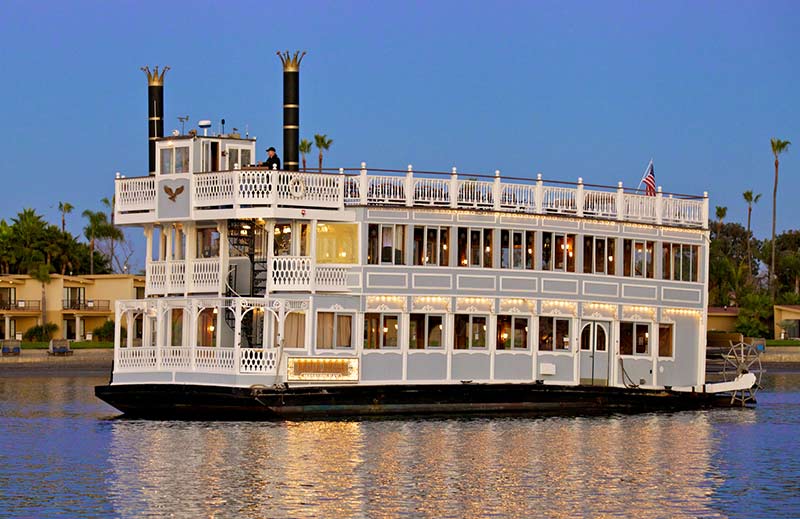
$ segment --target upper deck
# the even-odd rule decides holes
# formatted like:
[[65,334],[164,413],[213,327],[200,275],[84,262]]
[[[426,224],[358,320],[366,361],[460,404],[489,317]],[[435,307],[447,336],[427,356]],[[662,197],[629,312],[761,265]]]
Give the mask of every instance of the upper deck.
[[279,217],[348,220],[354,218],[348,208],[362,206],[391,206],[492,211],[496,212],[557,215],[699,229],[708,229],[708,197],[662,193],[660,186],[655,196],[648,196],[643,191],[623,187],[621,182],[615,187],[586,184],[579,178],[577,183],[545,181],[540,173],[535,180],[500,176],[499,170],[492,176],[458,173],[455,168],[449,173],[414,171],[411,166],[405,171],[378,169],[369,171],[363,162],[361,168],[308,172],[270,171],[265,168],[251,167],[214,172],[157,174],[152,176],[132,178],[117,178],[116,183],[116,222],[120,224],[144,224],[166,221]]

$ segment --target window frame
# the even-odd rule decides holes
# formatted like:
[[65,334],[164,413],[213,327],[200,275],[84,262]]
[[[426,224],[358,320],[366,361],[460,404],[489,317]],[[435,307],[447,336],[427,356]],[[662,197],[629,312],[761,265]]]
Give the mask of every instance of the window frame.
[[[690,244],[670,242],[662,242],[662,279],[666,280],[688,282],[698,282],[699,278],[700,262],[700,246],[695,244]],[[684,279],[684,261],[686,258],[685,252],[689,252],[689,270],[688,279]],[[669,258],[669,267],[666,267],[666,258]]]
[[[660,359],[675,359],[675,323],[671,322],[658,322],[658,346],[657,357]],[[669,355],[662,355],[662,328],[670,328]]]
[[[577,234],[573,233],[565,233],[553,231],[546,231],[542,233],[541,269],[544,271],[565,272],[576,273],[576,252]],[[563,239],[562,254],[556,254],[556,253],[558,239]],[[545,254],[549,247],[550,261],[545,263]],[[561,256],[560,261],[564,268],[556,268],[559,255]],[[549,246],[545,247],[548,236],[550,239]],[[570,239],[571,243],[572,255],[570,255]]]
[[[620,321],[619,338],[619,356],[624,357],[651,358],[653,351],[651,342],[652,328],[652,323],[645,321]],[[631,339],[632,337],[631,349],[631,353],[623,353],[623,342],[625,335],[623,332],[623,326],[631,324],[632,328]],[[645,329],[645,337],[647,341],[645,352],[638,352],[637,350],[638,346],[636,342],[637,334],[637,328],[644,327]]]
[[[488,351],[489,347],[489,314],[477,313],[454,313],[454,328],[452,336],[452,351]],[[476,318],[484,319],[483,338],[484,346],[473,346],[473,335],[471,332],[474,324],[473,320]],[[459,317],[467,317],[467,322],[466,347],[460,349],[457,345],[458,321]]]
[[[445,349],[445,330],[446,314],[433,312],[432,313],[414,312],[409,313],[408,334],[408,341],[409,351],[421,351],[425,350],[442,351]],[[424,321],[423,332],[423,343],[422,347],[412,347],[412,337],[415,337],[411,330],[411,326],[413,321],[413,316],[423,316]],[[440,344],[437,346],[432,346],[429,344],[430,334],[430,317],[438,317],[440,320]]]
[[[469,268],[493,268],[493,258],[494,252],[493,248],[494,228],[486,227],[468,227],[458,226],[456,229],[456,258],[458,267]],[[462,258],[462,250],[460,236],[462,230],[466,230],[466,240],[464,253]],[[479,233],[479,238],[477,247],[474,246],[472,237],[474,233]],[[478,262],[474,263],[472,260],[473,253],[477,254]]]
[[[189,145],[183,146],[174,145],[176,146],[169,146],[161,147],[158,159],[159,161],[159,173],[163,175],[184,174],[191,172],[191,148]],[[185,164],[185,170],[179,171],[177,170],[178,158],[178,150],[185,154],[185,159],[181,162],[182,166]],[[164,164],[164,160],[165,156],[168,156],[168,171],[165,171]]]
[[[407,265],[406,250],[407,224],[385,223],[369,223],[367,226],[367,265]],[[391,228],[391,255],[392,259],[389,261],[383,261],[384,248],[383,243],[384,229]],[[377,258],[372,258],[372,230],[377,228]],[[402,240],[398,240],[398,234],[402,234]],[[402,233],[398,233],[398,228],[402,228]],[[399,258],[397,252],[400,252]]]
[[[424,225],[413,225],[411,230],[412,244],[412,258],[411,265],[416,266],[449,266],[450,242],[450,226]],[[436,248],[435,252],[436,256],[435,260],[430,262],[426,261],[429,255],[428,246],[428,233],[432,231],[436,232]],[[418,230],[422,232],[422,247],[420,251],[422,261],[418,261],[416,234]],[[442,239],[442,234],[446,234],[446,238]]]
[[[315,350],[323,350],[328,351],[332,350],[353,351],[355,346],[355,313],[346,311],[324,310],[325,309],[316,311],[315,345]],[[320,336],[319,331],[321,327],[319,322],[320,314],[329,314],[333,315],[333,330],[332,337],[334,346],[319,346]],[[350,345],[346,346],[338,345],[339,317],[350,317]]]
[[[540,315],[538,320],[537,339],[537,351],[552,354],[564,353],[568,354],[572,354],[575,341],[570,338],[572,331],[573,319],[570,317],[547,315]],[[567,341],[568,346],[565,348],[556,348],[557,338],[558,321],[567,321]],[[542,319],[550,320],[551,332],[552,336],[550,341],[551,343],[551,348],[542,348]]]
[[[499,262],[499,268],[509,270],[535,270],[535,257],[536,249],[535,245],[536,231],[512,228],[510,229],[500,229],[499,242],[500,253]],[[521,265],[516,267],[514,238],[519,235],[521,239]],[[503,243],[504,237],[508,237],[508,247],[504,247]],[[507,249],[507,256],[504,258],[504,253]]]
[[[614,237],[591,235],[583,235],[583,273],[612,276],[616,275],[616,238]],[[597,271],[597,243],[603,243],[604,252],[603,263],[603,271]],[[587,243],[591,243],[590,270],[586,270],[587,262]]]
[[[531,335],[531,315],[509,314],[497,314],[495,322],[495,350],[501,352],[530,351]],[[509,324],[511,333],[508,339],[510,348],[500,347],[500,319],[506,317],[510,318]],[[516,324],[517,320],[522,320],[526,321],[525,330],[525,334],[526,338],[524,347],[519,347],[515,346]]]
[[[385,350],[396,351],[400,349],[401,340],[400,339],[400,322],[401,312],[364,312],[364,340],[362,345],[364,350],[377,351]],[[374,316],[378,315],[378,341],[376,347],[372,347],[368,346],[369,342],[369,334],[368,324],[370,316]],[[385,345],[385,338],[388,338],[388,327],[386,326],[386,318],[396,317],[396,338],[397,344],[389,346]]]
[[[624,238],[622,250],[623,260],[623,276],[627,277],[643,279],[656,279],[655,273],[656,267],[655,255],[656,247],[656,240],[644,240],[629,238]],[[638,262],[636,257],[637,251],[637,245],[642,245],[643,249],[643,272],[638,275],[636,271]],[[651,247],[650,259],[649,263],[650,267],[648,270],[648,257],[647,252],[649,243]],[[626,255],[626,248],[630,243],[630,252]],[[627,261],[630,268],[626,268]]]

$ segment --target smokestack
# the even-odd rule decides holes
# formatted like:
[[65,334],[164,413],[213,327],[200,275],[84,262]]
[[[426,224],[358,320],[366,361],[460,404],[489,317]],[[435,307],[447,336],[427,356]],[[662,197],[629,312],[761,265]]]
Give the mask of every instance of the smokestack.
[[288,171],[297,171],[299,167],[299,70],[300,64],[306,52],[296,52],[292,56],[287,50],[282,54],[279,50],[277,54],[282,62],[284,72],[283,77],[283,115],[284,119],[283,132],[284,147],[283,154],[283,161],[284,169]]
[[151,73],[149,66],[141,67],[141,69],[146,74],[148,81],[148,107],[149,155],[149,171],[151,175],[155,174],[156,164],[156,150],[155,139],[163,136],[163,86],[164,76],[171,67],[165,66],[160,73],[157,65]]

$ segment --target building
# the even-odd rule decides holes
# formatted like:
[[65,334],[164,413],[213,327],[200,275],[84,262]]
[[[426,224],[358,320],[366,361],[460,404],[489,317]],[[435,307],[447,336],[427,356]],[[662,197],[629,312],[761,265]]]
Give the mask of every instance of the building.
[[0,275],[0,339],[20,339],[27,329],[42,323],[42,307],[44,302],[47,322],[56,324],[59,328],[53,337],[77,340],[87,340],[91,338],[92,331],[114,316],[114,305],[117,300],[144,297],[145,277],[128,274],[114,274],[70,276],[53,274],[50,282],[43,287],[41,283],[27,275]]
[[739,313],[739,307],[725,306],[723,307],[708,307],[707,312],[708,317],[707,328],[708,332],[731,332],[735,331]]
[[774,339],[795,339],[800,338],[800,305],[774,305]]

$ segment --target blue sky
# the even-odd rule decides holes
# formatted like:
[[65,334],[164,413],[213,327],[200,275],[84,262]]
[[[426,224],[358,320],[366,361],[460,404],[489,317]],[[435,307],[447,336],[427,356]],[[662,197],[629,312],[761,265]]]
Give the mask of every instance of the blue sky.
[[782,159],[778,212],[780,229],[799,228],[800,204],[793,203],[800,184],[800,69],[796,65],[800,50],[800,5],[795,2],[464,2],[211,2],[38,2],[7,0],[0,5],[0,107],[6,138],[0,141],[0,171],[7,202],[0,207],[0,217],[9,218],[23,207],[34,207],[55,223],[59,199],[77,206],[67,225],[76,233],[83,225],[79,214],[84,208],[99,209],[101,198],[112,194],[114,171],[133,177],[147,173],[147,84],[140,66],[170,65],[165,84],[165,131],[180,127],[177,116],[227,121],[227,127],[246,128],[259,139],[259,160],[269,144],[281,150],[281,69],[276,50],[308,50],[301,68],[301,136],[325,133],[334,140],[325,166],[352,167],[363,161],[374,167],[449,170],[489,173],[497,169],[510,176],[533,176],[538,172],[551,179],[636,186],[650,158],[654,158],[657,183],[673,193],[711,193],[711,205],[728,206],[728,219],[744,222],[747,211],[740,194],[748,188],[764,194],[754,213],[753,231],[761,238],[769,235],[773,170],[769,139],[774,136],[797,143]]

